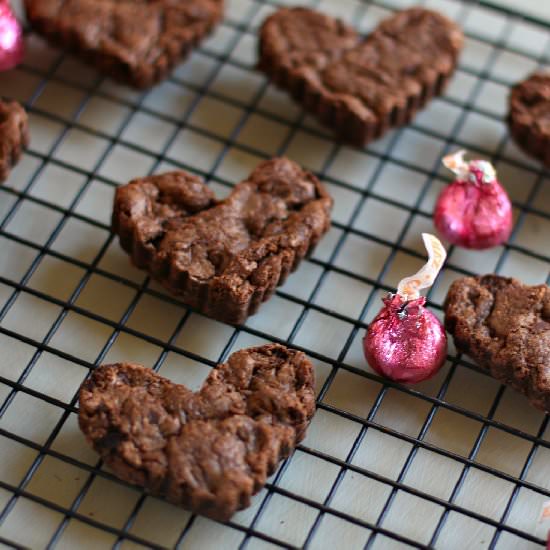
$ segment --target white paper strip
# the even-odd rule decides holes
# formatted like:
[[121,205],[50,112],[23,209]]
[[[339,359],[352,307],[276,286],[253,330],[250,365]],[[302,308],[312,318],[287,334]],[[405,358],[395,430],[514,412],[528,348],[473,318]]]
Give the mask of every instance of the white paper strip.
[[422,236],[428,255],[428,262],[414,275],[405,278],[400,281],[397,291],[404,299],[409,300],[417,299],[420,295],[420,290],[432,286],[440,271],[444,264],[446,257],[446,251],[439,239],[433,235],[423,232]]

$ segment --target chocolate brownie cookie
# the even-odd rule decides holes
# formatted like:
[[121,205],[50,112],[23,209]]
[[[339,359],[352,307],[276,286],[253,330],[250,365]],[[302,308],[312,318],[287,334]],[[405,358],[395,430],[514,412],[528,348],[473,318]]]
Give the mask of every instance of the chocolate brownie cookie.
[[448,331],[453,335],[457,349],[472,357],[494,377],[526,395],[533,405],[550,413],[550,289],[547,285],[527,286],[517,280],[493,275],[486,276],[460,279],[451,284],[445,304],[445,324]]
[[223,14],[223,0],[189,0],[176,2],[172,0],[25,0],[28,19],[33,29],[53,44],[74,53],[103,73],[122,83],[139,88],[147,88],[167,77],[174,66],[180,61],[212,30]]
[[509,99],[509,108],[508,123],[511,134],[518,146],[527,153],[541,160],[545,165],[550,167],[550,73],[536,73],[513,87]]
[[333,129],[340,139],[359,146],[379,137],[390,128],[408,123],[416,112],[434,96],[441,93],[454,71],[463,42],[463,34],[457,25],[438,13],[420,8],[408,9],[397,13],[381,23],[377,29],[364,39],[342,22],[307,8],[285,8],[276,12],[265,20],[260,33],[260,68],[280,87],[288,91],[307,110],[318,117],[322,123]]
[[28,145],[29,139],[27,114],[23,107],[15,101],[4,100],[0,99],[0,183],[6,180],[11,170],[18,161],[24,148]]
[[131,364],[106,365],[96,369],[80,391],[79,424],[87,439],[119,478],[145,488],[150,492],[193,511],[220,520],[228,520],[236,511],[249,506],[251,497],[263,487],[267,478],[302,439],[315,409],[313,366],[303,353],[291,350],[279,345],[267,345],[235,352],[227,362],[213,369],[200,390],[194,393],[184,386],[175,384],[142,366]]
[[329,228],[332,200],[317,178],[288,159],[276,158],[259,165],[247,180],[236,185],[228,198],[218,202],[209,188],[197,177],[182,171],[139,179],[117,189],[114,203],[113,230],[119,235],[121,246],[129,253],[134,264],[147,271],[173,293],[181,296],[185,303],[207,315],[224,322],[238,324],[244,322],[248,315],[256,312],[261,302],[270,298],[276,286],[282,283]]

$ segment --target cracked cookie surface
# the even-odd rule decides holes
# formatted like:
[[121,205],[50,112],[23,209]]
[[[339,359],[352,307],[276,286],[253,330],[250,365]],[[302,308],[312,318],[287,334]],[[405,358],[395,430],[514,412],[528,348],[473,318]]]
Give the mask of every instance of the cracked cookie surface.
[[236,511],[249,506],[251,496],[259,491],[284,457],[302,440],[315,408],[313,366],[303,353],[274,344],[237,351],[225,363],[213,369],[200,390],[195,393],[162,377],[143,366],[124,363],[99,367],[83,385],[80,392],[79,424],[87,439],[118,477],[195,512],[220,520],[228,520]]
[[355,30],[336,19],[307,8],[283,8],[267,18],[260,31],[260,68],[280,87],[286,90],[307,110],[336,132],[340,139],[360,146],[379,137],[391,127],[403,125],[410,121],[414,114],[435,95],[440,94],[454,71],[463,42],[462,32],[456,24],[436,12],[420,8],[413,8],[399,12],[384,21],[367,38],[362,38]]
[[458,279],[450,287],[444,307],[446,329],[453,335],[457,349],[472,357],[479,365],[490,372],[492,376],[524,394],[537,408],[550,412],[550,288],[546,285],[528,286],[515,279],[492,275]]
[[5,181],[8,177],[11,170],[19,160],[23,150],[29,144],[28,117],[26,112],[19,102],[0,99],[0,182]]
[[223,15],[223,0],[106,0],[25,0],[28,19],[33,29],[53,44],[76,54],[105,74],[120,82],[139,88],[147,88],[165,78],[176,64],[180,61],[211,31]]
[[270,298],[277,286],[283,283],[290,272],[297,268],[301,260],[316,244],[329,227],[332,200],[317,178],[286,158],[277,158],[260,164],[246,180],[236,185],[227,199],[218,202],[212,192],[198,177],[181,171],[135,180],[116,190],[113,217],[113,231],[119,235],[121,246],[129,253],[134,264],[146,270],[173,293],[179,295],[186,304],[217,320],[235,324],[243,323],[249,315],[256,312],[262,302]]

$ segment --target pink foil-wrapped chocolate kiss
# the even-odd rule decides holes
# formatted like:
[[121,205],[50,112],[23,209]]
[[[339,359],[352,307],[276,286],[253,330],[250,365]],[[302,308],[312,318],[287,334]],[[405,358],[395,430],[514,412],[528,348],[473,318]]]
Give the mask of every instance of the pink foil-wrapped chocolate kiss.
[[16,18],[8,0],[0,0],[0,71],[12,69],[22,61],[24,52],[23,33],[20,25]]
[[482,160],[464,161],[464,150],[443,158],[443,164],[457,176],[455,181],[443,189],[437,201],[434,212],[434,224],[440,235],[451,243],[465,248],[481,250],[496,246],[506,241],[511,234],[513,222],[511,202],[506,192],[497,180],[495,169],[489,162]]
[[398,382],[415,383],[425,380],[435,375],[445,362],[447,351],[447,337],[443,326],[434,314],[425,307],[426,298],[420,295],[419,290],[432,286],[446,259],[446,252],[442,244],[435,236],[426,233],[422,235],[429,257],[428,261],[417,274],[403,279],[399,284],[396,294],[390,294],[383,300],[384,306],[370,325],[363,341],[365,356],[370,366],[381,375]]

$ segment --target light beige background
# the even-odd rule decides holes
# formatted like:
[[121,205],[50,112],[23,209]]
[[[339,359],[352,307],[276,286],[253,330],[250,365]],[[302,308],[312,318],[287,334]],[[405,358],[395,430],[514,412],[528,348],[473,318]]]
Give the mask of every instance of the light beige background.
[[[88,265],[107,241],[110,207],[115,186],[150,171],[163,144],[170,144],[156,172],[181,166],[208,174],[228,138],[231,145],[212,177],[217,192],[248,174],[258,161],[279,151],[294,127],[283,152],[313,171],[322,171],[335,201],[334,226],[316,251],[235,338],[232,351],[265,341],[250,331],[287,339],[303,308],[284,296],[308,300],[328,260],[340,270],[329,270],[313,300],[315,305],[291,341],[328,359],[315,361],[320,388],[328,377],[331,362],[342,352],[344,365],[332,380],[306,438],[277,482],[278,491],[268,501],[263,490],[229,527],[200,518],[189,524],[190,514],[149,496],[140,505],[141,494],[104,475],[90,475],[87,468],[97,463],[97,456],[84,442],[73,413],[61,423],[62,404],[70,402],[88,370],[75,361],[43,352],[0,419],[0,429],[31,444],[0,436],[0,482],[0,513],[11,498],[11,488],[21,485],[27,495],[17,499],[0,528],[0,536],[31,548],[42,548],[59,529],[57,549],[111,549],[119,531],[171,548],[188,526],[181,549],[239,550],[246,526],[290,545],[301,546],[315,522],[319,522],[309,550],[361,550],[372,532],[364,525],[376,523],[397,479],[399,489],[380,525],[389,531],[427,545],[444,511],[434,499],[449,500],[468,458],[473,462],[453,500],[457,509],[450,513],[434,545],[437,550],[487,549],[495,531],[490,521],[500,521],[527,457],[533,449],[533,461],[524,476],[525,483],[550,491],[550,448],[530,442],[540,432],[543,415],[507,388],[494,411],[489,410],[501,386],[475,369],[459,365],[446,386],[449,364],[432,380],[408,390],[399,387],[385,392],[381,406],[370,414],[383,386],[366,364],[360,344],[364,331],[351,332],[373,286],[360,278],[376,279],[389,288],[421,266],[421,232],[433,230],[430,215],[444,179],[428,177],[448,149],[466,148],[475,155],[503,157],[497,167],[504,186],[518,205],[529,201],[550,215],[550,178],[539,178],[540,164],[522,154],[509,139],[504,121],[509,86],[533,71],[550,35],[547,29],[516,22],[508,33],[506,19],[491,10],[472,8],[464,15],[456,0],[426,0],[426,5],[461,19],[468,36],[458,71],[444,96],[433,101],[406,129],[390,133],[364,150],[336,146],[329,134],[254,71],[256,29],[271,8],[254,0],[227,0],[226,20],[172,77],[142,97],[105,79],[85,102],[75,126],[55,144],[67,121],[72,120],[97,74],[68,58],[55,68],[59,53],[30,36],[26,67],[0,75],[0,92],[28,103],[38,89],[31,114],[32,145],[8,181],[0,187],[0,222],[22,191],[22,203],[0,237],[0,274],[10,284],[0,284],[0,308],[4,305],[87,178],[78,169],[95,170],[75,211],[47,248],[61,256],[46,253],[1,322],[0,327],[41,343],[61,309],[50,300],[36,297],[28,289],[66,301],[86,273],[81,264]],[[192,314],[181,330],[175,330],[186,310],[175,302],[167,303],[157,285],[148,285],[103,361],[136,361],[152,366],[161,358],[163,342],[216,362],[233,333],[233,328]],[[137,296],[134,287],[119,282],[142,284],[145,275],[133,268],[115,241],[100,254],[99,268],[117,280],[95,273],[74,301],[76,306],[96,315],[97,321],[71,310],[52,336],[48,345],[73,357],[93,362],[114,331],[108,323],[119,321]],[[550,262],[531,258],[525,251],[548,258],[549,219],[526,211],[524,222],[499,272],[536,284],[547,280]],[[430,299],[439,307],[459,268],[480,274],[495,270],[502,248],[482,253],[454,249]],[[0,333],[0,377],[0,406],[10,393],[36,348]],[[320,0],[319,7],[367,31],[394,8],[405,7],[416,0],[378,0],[363,18],[353,19],[359,0]],[[536,523],[544,496],[524,485],[505,519],[506,526],[542,537],[542,527]],[[197,389],[210,368],[171,350],[159,369],[162,375]],[[536,550],[541,548],[503,531],[496,550]],[[403,550],[410,547],[379,535],[371,550]],[[281,490],[326,505],[331,512],[320,516],[317,508],[286,497]],[[70,519],[35,499],[75,509],[77,516]],[[381,292],[377,292],[363,319],[368,323],[379,310]],[[346,470],[329,499],[329,493],[349,454],[356,471]],[[245,550],[276,550],[255,535]],[[550,0],[524,1],[520,4],[539,8],[550,17]],[[333,253],[346,225],[354,227],[337,254]],[[367,416],[373,423],[357,446],[353,446]],[[47,454],[36,452],[60,423]],[[488,42],[500,39],[508,50],[495,53]],[[391,246],[403,232],[402,250],[392,256]],[[41,77],[49,67],[54,74],[40,90]],[[310,4],[315,0],[279,0],[281,4]],[[432,397],[444,401],[431,417]],[[481,415],[484,423],[460,413],[465,410]],[[44,152],[52,158],[37,173]],[[126,540],[122,550],[143,548]],[[33,391],[50,396],[52,403],[34,396]],[[218,67],[219,55],[229,55],[229,60]],[[505,478],[494,476],[486,468],[496,468]],[[550,442],[550,427],[539,437]],[[327,454],[331,461],[316,457],[312,452]],[[478,449],[473,445],[486,428]],[[399,474],[410,458],[406,475]],[[156,338],[149,343],[140,334]]]

